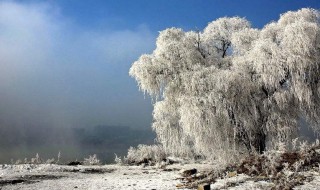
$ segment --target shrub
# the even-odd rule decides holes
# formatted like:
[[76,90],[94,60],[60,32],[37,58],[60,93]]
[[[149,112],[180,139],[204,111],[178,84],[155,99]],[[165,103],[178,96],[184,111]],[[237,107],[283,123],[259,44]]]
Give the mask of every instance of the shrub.
[[161,161],[165,161],[167,156],[162,146],[160,145],[145,145],[141,144],[136,147],[137,148],[131,147],[129,149],[127,155],[128,156],[123,159],[123,161],[119,161],[121,160],[117,155],[115,160],[117,163],[121,163],[125,164],[134,165],[146,164],[153,165],[156,163],[160,163]]
[[89,155],[89,158],[84,158],[83,164],[86,165],[101,165],[101,163],[99,159],[97,158],[96,154],[92,155]]

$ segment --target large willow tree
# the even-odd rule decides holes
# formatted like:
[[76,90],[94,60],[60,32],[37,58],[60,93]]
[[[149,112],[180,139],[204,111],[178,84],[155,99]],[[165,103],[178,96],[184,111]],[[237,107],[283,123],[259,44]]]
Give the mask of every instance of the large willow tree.
[[245,150],[249,151],[262,152],[268,148],[273,148],[273,142],[278,141],[286,142],[297,136],[299,118],[305,118],[314,131],[319,130],[320,114],[320,21],[319,11],[312,9],[302,9],[295,12],[288,12],[282,15],[278,21],[270,23],[260,30],[251,28],[250,23],[243,18],[235,17],[229,18],[225,17],[212,22],[202,31],[192,31],[186,32],[178,28],[170,28],[160,32],[155,49],[152,54],[142,55],[132,66],[129,73],[138,83],[140,89],[154,98],[153,127],[157,134],[159,142],[163,144],[167,152],[179,155],[201,154],[207,157],[228,155]]

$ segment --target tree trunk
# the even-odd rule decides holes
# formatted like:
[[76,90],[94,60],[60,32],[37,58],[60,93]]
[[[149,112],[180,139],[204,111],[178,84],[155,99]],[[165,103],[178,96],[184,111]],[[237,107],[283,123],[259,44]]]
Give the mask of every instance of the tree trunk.
[[266,136],[264,132],[262,131],[261,131],[257,134],[256,135],[254,139],[254,143],[253,141],[252,145],[255,151],[260,153],[261,155],[266,149]]

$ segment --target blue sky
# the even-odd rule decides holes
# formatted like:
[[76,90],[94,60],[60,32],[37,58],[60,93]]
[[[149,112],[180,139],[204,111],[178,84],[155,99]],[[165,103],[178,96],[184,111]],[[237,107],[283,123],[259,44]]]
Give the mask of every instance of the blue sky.
[[260,27],[273,20],[277,20],[280,14],[290,10],[297,10],[304,7],[320,9],[320,0],[266,0],[260,1],[238,0],[163,0],[159,1],[147,0],[55,0],[42,1],[38,0],[17,0],[15,1],[0,1],[0,126],[30,127],[34,126],[63,127],[90,127],[96,125],[124,125],[134,127],[149,128],[152,120],[152,104],[150,99],[139,90],[135,81],[127,75],[130,66],[142,53],[150,53],[155,47],[155,41],[159,31],[169,27],[180,27],[185,30],[202,29],[211,21],[224,16],[236,16],[245,17],[252,22],[253,27]]
[[122,29],[133,28],[141,24],[146,24],[152,30],[158,31],[168,27],[181,27],[185,29],[204,28],[208,22],[220,17],[227,16],[235,16],[245,17],[252,22],[253,26],[257,27],[261,27],[272,20],[278,19],[279,15],[289,10],[296,10],[303,7],[320,8],[320,2],[317,0],[255,0],[157,0],[113,0],[95,0],[91,1],[77,0],[57,0],[53,1],[60,7],[63,14],[69,17],[74,18],[77,23],[81,25],[92,27],[107,25],[116,29]]

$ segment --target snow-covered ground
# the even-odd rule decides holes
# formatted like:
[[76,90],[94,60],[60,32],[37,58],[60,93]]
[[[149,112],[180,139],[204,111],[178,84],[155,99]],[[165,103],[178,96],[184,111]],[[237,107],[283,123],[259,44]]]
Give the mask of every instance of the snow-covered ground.
[[[99,189],[121,189],[126,190],[135,189],[139,190],[148,189],[164,190],[177,189],[177,185],[182,184],[180,175],[183,170],[197,168],[199,172],[208,171],[212,170],[214,166],[206,164],[176,164],[168,166],[164,169],[157,167],[127,166],[110,165],[98,166],[71,166],[57,165],[42,164],[38,165],[4,165],[0,166],[0,190],[14,190],[18,189],[29,190],[41,189],[44,190],[48,189],[53,190],[76,189],[90,189],[94,190]],[[275,185],[265,180],[254,180],[244,174],[240,174],[222,179],[218,179],[215,183],[211,184],[211,189],[271,189]],[[320,181],[320,172],[312,171],[314,172],[306,172],[304,176],[312,176],[312,180],[294,188],[298,190],[309,189],[319,189]]]
[[[226,177],[227,178],[217,180],[215,183],[210,185],[211,189],[214,190],[218,189],[239,190],[265,190],[274,189],[278,189],[280,188],[275,188],[275,184],[266,180],[260,180],[254,179],[246,175],[241,174],[230,178]],[[295,190],[319,190],[320,188],[320,173],[318,172],[306,172],[302,175],[313,178],[310,182],[306,181],[304,181],[302,185],[299,185],[293,188]]]
[[[164,189],[176,189],[176,185],[180,183],[178,178],[182,176],[179,173],[181,169],[191,169],[195,167],[199,170],[210,170],[211,168],[204,165],[181,165],[179,164],[170,166],[165,169],[161,169],[156,167],[128,166],[109,165],[101,166],[72,166],[54,165],[42,164],[40,165],[3,165],[0,168],[0,181],[1,179],[0,189],[5,190],[24,189],[28,190],[35,189],[48,189],[52,190],[73,189],[124,189],[149,189],[147,190],[155,189],[159,190]],[[23,182],[20,180],[26,180]]]

